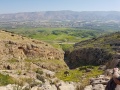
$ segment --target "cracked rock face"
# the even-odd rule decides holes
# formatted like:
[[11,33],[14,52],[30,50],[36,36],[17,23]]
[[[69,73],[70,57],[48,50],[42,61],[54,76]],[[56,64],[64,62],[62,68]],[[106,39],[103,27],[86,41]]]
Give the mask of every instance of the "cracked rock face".
[[75,50],[71,52],[68,56],[69,61],[68,64],[70,66],[72,67],[70,68],[76,68],[80,66],[81,65],[100,65],[104,64],[111,59],[112,55],[105,51],[105,50],[97,48],[81,48],[76,50]]

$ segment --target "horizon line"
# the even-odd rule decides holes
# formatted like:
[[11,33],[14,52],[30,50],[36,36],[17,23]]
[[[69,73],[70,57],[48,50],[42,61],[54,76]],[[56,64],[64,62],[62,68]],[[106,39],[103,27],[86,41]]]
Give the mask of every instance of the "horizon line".
[[104,11],[106,10],[101,11],[103,10],[97,10],[99,11],[95,10],[91,11],[93,10],[89,11],[85,10],[87,11],[81,11],[69,10],[49,10],[47,11],[30,11],[26,12],[28,11],[25,11],[21,12],[23,11],[17,12],[12,12],[4,13],[0,13],[0,15],[3,14],[13,14],[26,13],[33,13],[46,12],[51,12],[64,11],[77,12],[120,12],[120,11],[112,10]]

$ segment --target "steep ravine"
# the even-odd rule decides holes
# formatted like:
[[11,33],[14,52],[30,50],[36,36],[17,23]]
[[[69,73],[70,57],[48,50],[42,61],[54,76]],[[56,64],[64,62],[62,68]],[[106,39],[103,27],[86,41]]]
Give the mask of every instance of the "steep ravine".
[[111,61],[113,60],[117,61],[116,60],[116,57],[118,57],[118,61],[120,54],[119,55],[120,48],[119,50],[120,44],[120,32],[115,32],[117,33],[111,33],[113,34],[106,35],[96,38],[90,39],[85,41],[79,42],[74,45],[74,50],[71,52],[66,52],[65,55],[66,56],[65,59],[67,60],[65,60],[70,68],[76,68],[82,65],[104,65],[109,63],[109,68],[113,68],[117,63],[112,67],[110,64]]

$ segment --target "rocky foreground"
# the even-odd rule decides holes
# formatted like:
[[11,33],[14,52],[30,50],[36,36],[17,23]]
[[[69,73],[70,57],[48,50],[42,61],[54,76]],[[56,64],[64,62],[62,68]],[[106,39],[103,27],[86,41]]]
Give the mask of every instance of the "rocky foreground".
[[[21,74],[16,74],[18,73],[14,70],[1,70],[0,73],[4,74],[4,75],[8,74],[16,79],[18,79],[19,83],[18,82],[15,84],[9,84],[5,86],[1,86],[0,89],[1,90],[105,90],[105,87],[107,83],[110,79],[110,76],[112,72],[112,69],[109,69],[105,71],[104,75],[99,75],[99,76],[95,78],[91,78],[90,81],[89,85],[84,88],[81,86],[82,84],[78,82],[65,82],[59,79],[55,76],[55,72],[50,71],[45,69],[42,69],[42,70],[35,73],[31,71],[32,72],[21,71]],[[27,82],[22,82],[21,78],[22,79],[25,78],[23,79],[27,78],[32,80],[25,81]]]
[[[0,73],[4,74],[4,75],[8,74],[16,79],[18,79],[18,80],[17,84],[9,84],[5,86],[1,86],[0,89],[1,90],[80,90],[79,87],[80,89],[80,85],[79,83],[71,82],[65,82],[61,80],[60,80],[56,77],[55,76],[55,72],[50,71],[45,69],[42,69],[44,70],[35,73],[31,71],[31,72],[22,71],[21,74],[16,74],[18,73],[14,70],[1,70]],[[27,81],[25,82],[24,82],[20,79],[27,79],[25,78],[30,79],[28,83]],[[23,84],[21,87],[21,83]]]

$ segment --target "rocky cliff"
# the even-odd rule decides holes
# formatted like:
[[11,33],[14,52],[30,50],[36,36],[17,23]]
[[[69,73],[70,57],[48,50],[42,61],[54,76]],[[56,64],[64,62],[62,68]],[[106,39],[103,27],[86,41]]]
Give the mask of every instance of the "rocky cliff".
[[81,65],[99,65],[104,64],[109,61],[112,57],[113,56],[106,51],[102,49],[96,48],[81,48],[76,50],[75,50],[69,54],[68,58],[69,60],[68,64],[70,67],[71,68],[75,68],[80,66]]
[[72,51],[73,52],[67,53],[67,60],[66,60],[68,65],[69,65],[70,68],[75,68],[80,66],[81,65],[97,65],[106,64],[108,68],[113,68],[119,63],[120,59],[120,32],[116,32],[118,33],[113,33],[108,35],[102,36],[98,38],[95,38],[88,40],[77,43],[73,46],[76,48]]

